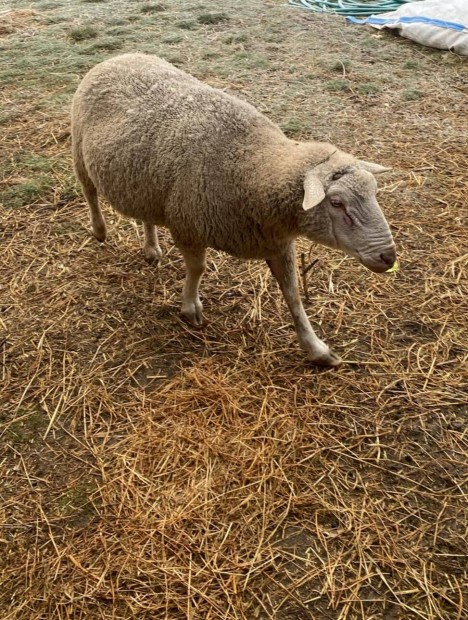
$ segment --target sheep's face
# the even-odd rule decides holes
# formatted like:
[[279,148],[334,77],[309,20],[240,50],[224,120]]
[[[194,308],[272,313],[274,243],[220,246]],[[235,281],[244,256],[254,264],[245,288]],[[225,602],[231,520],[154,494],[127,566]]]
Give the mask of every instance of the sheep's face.
[[[334,172],[322,183],[323,200],[310,211],[310,229],[304,231],[308,237],[322,244],[342,251],[359,259],[368,269],[379,273],[388,270],[396,260],[395,246],[390,229],[377,201],[376,196],[377,185],[373,174],[365,169],[365,165],[374,166],[365,162],[358,166],[349,166]],[[305,184],[304,208],[307,216],[307,184]],[[377,167],[376,172],[384,171],[384,168]],[[318,200],[318,193],[312,201]],[[317,228],[317,218],[320,224]]]

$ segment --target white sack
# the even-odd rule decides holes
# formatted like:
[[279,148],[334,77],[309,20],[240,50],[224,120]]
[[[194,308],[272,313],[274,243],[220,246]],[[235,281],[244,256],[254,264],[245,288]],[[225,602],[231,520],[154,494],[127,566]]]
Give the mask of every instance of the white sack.
[[405,4],[395,11],[372,16],[366,19],[348,18],[353,23],[368,24],[377,29],[389,28],[398,30],[400,35],[427,46],[454,51],[459,54],[468,55],[468,0],[423,0]]

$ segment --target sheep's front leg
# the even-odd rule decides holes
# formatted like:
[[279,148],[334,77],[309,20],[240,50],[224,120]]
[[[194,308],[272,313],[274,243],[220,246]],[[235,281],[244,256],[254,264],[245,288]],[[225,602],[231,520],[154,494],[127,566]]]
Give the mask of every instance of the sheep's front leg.
[[156,227],[154,225],[147,222],[143,222],[144,226],[144,235],[145,239],[144,244],[144,254],[147,261],[151,263],[158,263],[162,256],[162,252],[160,247],[158,243],[158,239]]
[[267,261],[272,273],[278,282],[290,311],[293,319],[296,331],[301,347],[307,352],[308,356],[315,364],[323,366],[336,366],[341,363],[341,359],[321,340],[317,336],[311,326],[303,307],[299,292],[294,244],[290,244],[284,252]]
[[202,323],[202,305],[199,296],[199,284],[206,267],[206,249],[194,249],[180,248],[184,258],[187,270],[187,273],[182,296],[182,306],[181,311],[185,318],[195,325],[200,326]]

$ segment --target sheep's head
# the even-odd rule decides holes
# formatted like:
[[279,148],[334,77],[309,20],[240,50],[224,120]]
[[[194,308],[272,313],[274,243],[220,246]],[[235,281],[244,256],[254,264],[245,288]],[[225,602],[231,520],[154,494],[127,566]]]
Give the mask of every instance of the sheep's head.
[[317,242],[330,247],[339,249],[359,259],[366,267],[375,272],[383,272],[391,268],[396,259],[395,246],[390,229],[376,198],[377,185],[373,175],[387,171],[388,169],[373,163],[357,160],[340,153],[339,162],[334,162],[331,156],[327,162],[313,168],[306,174],[304,185],[303,217],[301,227],[306,236]]

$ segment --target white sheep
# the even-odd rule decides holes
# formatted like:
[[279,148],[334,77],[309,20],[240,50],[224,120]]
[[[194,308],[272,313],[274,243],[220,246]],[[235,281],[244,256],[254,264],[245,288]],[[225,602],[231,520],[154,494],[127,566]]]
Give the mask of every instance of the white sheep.
[[199,297],[199,284],[206,265],[206,248],[211,247],[245,259],[265,259],[280,286],[293,318],[299,342],[315,364],[336,367],[342,360],[314,333],[301,303],[296,273],[295,240],[299,235],[354,256],[374,272],[383,272],[393,265],[396,257],[391,232],[376,199],[376,184],[373,174],[388,170],[379,165],[359,160],[327,143],[301,143],[287,138],[279,128],[249,104],[203,83],[154,55],[124,54],[97,65],[84,77],[75,94],[72,107],[72,131],[74,166],[89,206],[93,234],[100,242],[105,240],[106,226],[96,198],[100,193],[120,213],[143,221],[145,233],[144,251],[147,259],[158,260],[161,256],[155,224],[168,227],[185,260],[187,272],[182,298],[182,314],[193,323],[200,326],[202,319],[202,307]]

